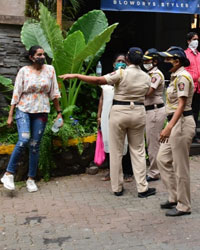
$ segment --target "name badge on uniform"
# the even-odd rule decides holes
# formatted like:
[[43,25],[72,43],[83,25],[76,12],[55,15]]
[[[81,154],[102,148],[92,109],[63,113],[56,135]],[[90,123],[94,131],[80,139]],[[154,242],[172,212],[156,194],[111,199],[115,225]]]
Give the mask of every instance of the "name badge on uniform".
[[156,77],[152,77],[151,82],[154,83],[158,80],[157,79]]
[[179,91],[184,91],[185,85],[184,83],[179,83],[178,85]]

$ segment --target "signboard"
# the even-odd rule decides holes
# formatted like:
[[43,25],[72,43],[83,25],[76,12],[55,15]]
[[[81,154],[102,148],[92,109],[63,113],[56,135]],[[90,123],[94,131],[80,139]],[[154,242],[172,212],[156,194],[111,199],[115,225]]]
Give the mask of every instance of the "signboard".
[[101,8],[102,10],[115,11],[133,11],[152,12],[164,12],[173,13],[194,14],[200,14],[200,0],[101,0]]

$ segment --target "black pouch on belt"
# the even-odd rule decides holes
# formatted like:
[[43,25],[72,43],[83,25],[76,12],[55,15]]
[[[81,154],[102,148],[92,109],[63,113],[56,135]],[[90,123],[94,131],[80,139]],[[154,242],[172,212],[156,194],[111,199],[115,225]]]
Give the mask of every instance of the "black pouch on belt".
[[[188,116],[193,115],[193,114],[192,110],[187,110],[189,111],[183,111],[183,115],[184,117]],[[167,117],[168,123],[172,118],[174,113],[173,113],[169,115]]]

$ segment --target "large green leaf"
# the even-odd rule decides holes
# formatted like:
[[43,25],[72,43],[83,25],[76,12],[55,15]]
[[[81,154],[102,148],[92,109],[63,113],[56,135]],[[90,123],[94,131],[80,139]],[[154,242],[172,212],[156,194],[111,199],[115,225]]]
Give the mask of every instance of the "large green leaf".
[[25,46],[27,50],[29,50],[31,46],[38,45],[40,45],[48,55],[51,59],[53,56],[52,51],[41,27],[39,23],[32,20],[29,20],[24,23],[24,24],[21,31],[21,40],[22,42]]
[[0,82],[4,87],[13,89],[12,80],[8,78],[4,78],[6,77],[0,75]]
[[[77,31],[68,36],[64,41],[64,49],[67,60],[65,60],[65,64],[66,68],[65,69],[65,73],[75,73],[80,72],[80,71],[82,67],[82,61],[77,61],[76,58],[77,54],[79,54],[85,47],[86,46],[84,36],[81,31]],[[77,88],[80,88],[80,87],[77,82],[77,78],[76,80],[71,80],[67,83],[69,83],[68,88],[68,100],[67,105],[75,104],[72,102],[77,91]]]
[[82,63],[79,60],[77,63],[76,59],[77,55],[86,47],[84,36],[82,32],[81,31],[77,31],[69,35],[68,35],[64,42],[64,50],[66,54],[67,58],[66,63],[67,68],[66,69],[66,73],[75,73],[80,71],[80,68]]
[[[57,76],[66,72],[64,70],[65,68],[66,56],[64,52],[63,39],[62,32],[59,26],[57,25],[56,20],[42,3],[40,3],[40,10],[39,8],[40,16],[40,24],[43,31],[52,50],[53,56],[53,64],[55,68]],[[62,108],[65,108],[67,104],[67,96],[65,87],[62,81],[60,79],[62,97],[61,102]]]
[[[96,56],[99,57],[102,53],[105,47],[106,42],[110,40],[111,35],[117,25],[116,23],[108,28],[108,23],[104,13],[99,10],[95,10],[88,13],[79,19],[70,30],[66,39],[63,38],[61,29],[57,24],[55,19],[44,5],[40,3],[40,22],[26,22],[23,28],[22,35],[23,42],[27,48],[33,45],[38,44],[42,46],[49,55],[53,58],[52,62],[55,68],[57,76],[61,74],[68,73],[82,72],[84,69],[86,74]],[[58,78],[60,89],[62,94],[61,101],[62,108],[63,110],[70,106],[75,104],[82,82],[77,81],[77,79],[68,81],[67,89],[66,91],[65,85],[62,80]],[[64,120],[68,119],[68,115],[73,111],[67,111],[64,115]],[[86,71],[83,66],[84,60],[88,61]]]
[[93,39],[108,27],[108,22],[106,17],[103,11],[99,10],[95,10],[91,11],[81,17],[73,24],[68,33],[68,35],[78,30],[80,30],[84,35],[86,44]]
[[13,89],[13,87],[12,80],[8,78],[6,78],[0,75],[0,85],[4,85],[3,86],[5,89],[5,91],[1,90],[1,92],[3,92],[12,91]]
[[76,60],[85,60],[88,56],[93,55],[95,55],[104,44],[110,41],[110,38],[112,33],[116,27],[117,27],[118,23],[116,23],[110,26],[104,31],[100,34],[96,36],[93,40],[89,42],[85,48],[80,53],[77,57]]
[[96,56],[92,55],[90,56],[85,59],[84,61],[86,65],[87,66],[91,61],[92,60],[93,60],[91,64],[90,63],[90,67],[96,67],[96,65],[100,59],[105,50],[106,46],[106,44],[104,44],[100,49],[95,55]]
[[57,51],[58,50],[62,50],[63,46],[63,39],[62,32],[59,26],[57,25],[56,20],[51,14],[45,6],[41,3],[40,4],[40,11],[39,9],[40,15],[40,24],[46,37],[49,44],[53,53],[53,58],[54,56],[54,55]]

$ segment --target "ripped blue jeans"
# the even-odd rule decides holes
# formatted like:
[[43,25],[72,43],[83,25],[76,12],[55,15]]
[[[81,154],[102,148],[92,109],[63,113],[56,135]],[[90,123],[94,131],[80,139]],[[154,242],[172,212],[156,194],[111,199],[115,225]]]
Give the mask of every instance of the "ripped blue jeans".
[[16,170],[18,163],[20,157],[25,148],[25,147],[29,146],[29,167],[28,176],[34,178],[36,175],[38,165],[39,155],[39,148],[41,139],[44,132],[47,121],[48,115],[47,113],[27,113],[20,111],[17,107],[16,110],[16,120],[18,132],[18,141],[10,158],[7,168],[7,172],[14,174]]

